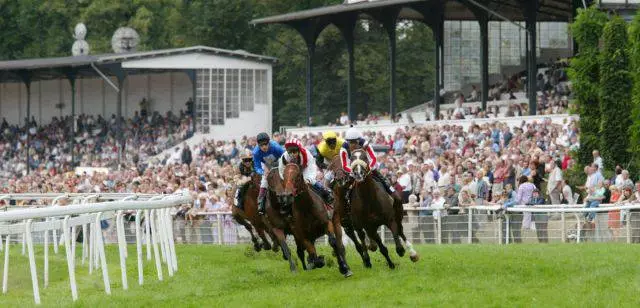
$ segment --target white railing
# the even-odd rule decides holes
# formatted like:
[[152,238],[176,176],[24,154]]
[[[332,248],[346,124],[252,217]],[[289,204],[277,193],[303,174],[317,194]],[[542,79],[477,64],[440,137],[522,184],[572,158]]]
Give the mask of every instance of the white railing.
[[[171,207],[191,202],[189,195],[167,195],[103,194],[25,194],[0,196],[4,200],[28,200],[51,199],[52,203],[49,207],[20,209],[10,208],[5,212],[0,212],[0,248],[2,244],[2,237],[5,237],[3,281],[3,293],[7,293],[8,285],[9,257],[11,237],[21,235],[23,239],[23,255],[25,244],[28,254],[35,304],[40,304],[40,298],[33,243],[33,233],[44,232],[44,287],[48,287],[48,267],[49,263],[48,252],[49,231],[54,232],[54,250],[57,254],[56,231],[62,229],[63,237],[60,242],[65,248],[72,297],[74,301],[78,298],[75,274],[76,227],[81,226],[83,234],[82,253],[82,264],[88,256],[89,274],[95,269],[101,268],[106,294],[111,293],[101,225],[102,220],[115,218],[118,241],[123,289],[128,289],[126,270],[127,251],[123,220],[123,211],[136,211],[136,241],[139,285],[143,285],[141,216],[145,216],[145,228],[147,251],[147,260],[151,260],[151,245],[153,249],[158,279],[163,280],[162,262],[166,263],[169,276],[172,276],[177,269],[177,264],[170,211]],[[61,198],[70,198],[78,203],[66,206],[55,205]],[[119,199],[119,201],[89,203],[90,200]],[[132,201],[137,198],[147,199],[143,201]]]
[[[549,233],[547,238],[538,238],[539,242],[554,239],[563,242],[571,241],[580,242],[587,240],[624,240],[628,243],[640,241],[640,212],[637,217],[627,214],[621,224],[624,226],[608,231],[607,223],[609,218],[597,215],[595,220],[598,224],[595,230],[583,230],[582,225],[585,221],[584,214],[617,211],[640,210],[640,204],[618,205],[604,204],[597,208],[584,208],[584,205],[544,205],[533,207],[514,207],[506,209],[506,215],[496,215],[501,206],[476,206],[465,208],[451,208],[451,210],[465,210],[465,214],[444,215],[444,210],[428,208],[405,206],[406,215],[403,223],[406,236],[414,243],[428,243],[441,244],[445,242],[482,243],[510,243],[514,241],[509,234],[512,223],[516,223],[513,218],[517,216],[521,221],[523,213],[549,213],[552,218],[548,223],[535,222],[539,229],[545,228]],[[176,240],[187,243],[231,245],[248,242],[248,233],[243,231],[242,227],[235,224],[230,217],[231,212],[217,211],[215,212],[201,212],[197,214],[205,219],[190,222],[176,218],[174,224]],[[597,235],[610,231],[624,231],[625,235],[618,238],[608,235]],[[389,231],[383,226],[380,231],[382,240],[391,239]],[[604,236],[609,239],[599,239]]]
[[[424,120],[416,121],[412,124],[406,123],[370,124],[360,124],[356,126],[363,132],[370,131],[381,132],[384,134],[394,134],[399,127],[403,129],[407,126],[411,127],[418,126],[454,125],[461,126],[466,130],[473,123],[481,125],[481,124],[497,122],[505,123],[510,127],[520,126],[523,121],[528,123],[534,121],[541,121],[547,118],[551,120],[553,124],[561,124],[566,120],[573,118],[578,119],[578,115],[560,114],[554,115],[538,115],[532,116],[510,117],[482,118],[455,120],[449,120],[427,121]],[[299,135],[311,133],[315,134],[324,132],[328,130],[332,130],[339,134],[345,132],[349,129],[349,126],[318,126],[314,127],[283,128],[284,133],[295,135]]]

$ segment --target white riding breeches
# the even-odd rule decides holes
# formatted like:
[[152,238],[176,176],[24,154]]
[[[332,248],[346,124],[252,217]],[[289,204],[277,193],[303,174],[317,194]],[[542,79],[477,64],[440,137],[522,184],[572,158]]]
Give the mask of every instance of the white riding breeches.
[[[316,176],[317,178],[317,167],[314,162],[310,162],[307,166],[307,167],[302,170],[304,180],[308,183],[312,185],[314,185],[317,181]],[[283,178],[283,174],[285,166],[282,159],[279,159],[279,173],[281,178]]]

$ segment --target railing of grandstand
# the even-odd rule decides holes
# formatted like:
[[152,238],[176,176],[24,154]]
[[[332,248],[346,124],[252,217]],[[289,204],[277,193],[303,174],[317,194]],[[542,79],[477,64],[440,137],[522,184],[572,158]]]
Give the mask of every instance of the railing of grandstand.
[[[123,289],[127,290],[126,260],[128,256],[124,228],[124,212],[135,212],[135,230],[139,285],[143,285],[142,246],[142,237],[144,232],[147,251],[147,260],[151,260],[151,246],[153,250],[158,279],[163,280],[162,263],[166,263],[169,277],[177,270],[177,264],[170,208],[193,201],[188,195],[87,194],[14,194],[0,196],[0,200],[52,200],[49,205],[41,208],[15,207],[5,206],[5,211],[0,213],[0,248],[4,237],[3,293],[7,293],[8,287],[9,255],[12,236],[22,236],[22,254],[25,255],[25,245],[28,255],[35,303],[40,304],[40,295],[34,252],[34,235],[43,233],[41,240],[44,244],[44,287],[48,287],[49,263],[49,231],[53,233],[54,254],[58,252],[58,246],[64,245],[65,249],[72,297],[75,302],[78,297],[75,275],[76,243],[76,227],[82,226],[82,265],[88,257],[89,274],[101,267],[106,294],[110,294],[111,290],[104,247],[104,222],[114,218],[120,257],[120,264]],[[59,201],[66,198],[72,201],[71,205],[58,205]],[[145,221],[144,231],[140,221],[144,215]],[[63,233],[59,241],[57,234],[58,229]],[[106,202],[97,202],[100,200],[118,200]]]
[[[539,121],[546,119],[550,119],[555,124],[562,124],[563,120],[573,118],[578,120],[578,115],[560,114],[554,115],[538,115],[532,116],[510,117],[483,118],[455,120],[421,121],[416,121],[412,124],[406,123],[368,124],[357,125],[361,131],[380,131],[393,133],[396,129],[408,126],[421,125],[457,125],[462,126],[466,129],[471,123],[480,124],[499,122],[503,122],[510,126],[520,125],[522,122]],[[310,133],[321,133],[328,130],[332,130],[337,133],[341,133],[349,129],[349,126],[317,126],[313,127],[281,127],[281,133],[303,134]]]

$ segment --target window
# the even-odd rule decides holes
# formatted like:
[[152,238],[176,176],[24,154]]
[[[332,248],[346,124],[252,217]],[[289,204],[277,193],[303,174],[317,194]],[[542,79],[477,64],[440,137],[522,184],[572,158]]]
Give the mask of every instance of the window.
[[240,71],[241,75],[241,87],[240,85],[241,102],[240,111],[254,111],[254,71],[247,69],[243,69]]
[[267,70],[255,70],[255,77],[256,78],[255,85],[255,100],[256,104],[268,104],[269,100],[268,101],[267,78]]
[[239,69],[226,69],[226,95],[224,99],[226,106],[226,118],[239,118]]

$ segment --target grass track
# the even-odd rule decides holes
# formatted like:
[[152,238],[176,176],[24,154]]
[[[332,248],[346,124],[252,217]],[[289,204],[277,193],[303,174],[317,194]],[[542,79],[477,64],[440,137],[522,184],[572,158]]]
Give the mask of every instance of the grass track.
[[[78,266],[76,273],[79,286],[79,299],[75,304],[71,301],[66,264],[62,251],[51,259],[50,286],[42,289],[43,262],[42,251],[36,251],[43,307],[241,307],[252,306],[279,307],[286,306],[325,307],[388,307],[392,306],[487,307],[640,307],[640,246],[621,244],[552,244],[547,245],[527,244],[506,246],[486,245],[468,245],[416,246],[422,259],[414,265],[407,257],[399,259],[391,245],[392,258],[399,266],[394,270],[389,270],[379,252],[372,253],[373,269],[365,269],[354,249],[348,249],[348,259],[355,276],[344,280],[326,246],[320,250],[330,261],[327,268],[291,274],[279,253],[254,253],[247,245],[233,246],[178,246],[179,273],[170,279],[164,266],[165,282],[157,282],[154,263],[145,262],[145,286],[138,286],[134,246],[129,246],[128,272],[129,291],[122,291],[117,246],[108,246],[107,255],[113,295],[107,296],[103,290],[101,271],[89,276],[87,266]],[[0,295],[0,307],[27,307],[34,306],[27,257],[20,255],[20,245],[14,245],[11,252],[8,295]]]

